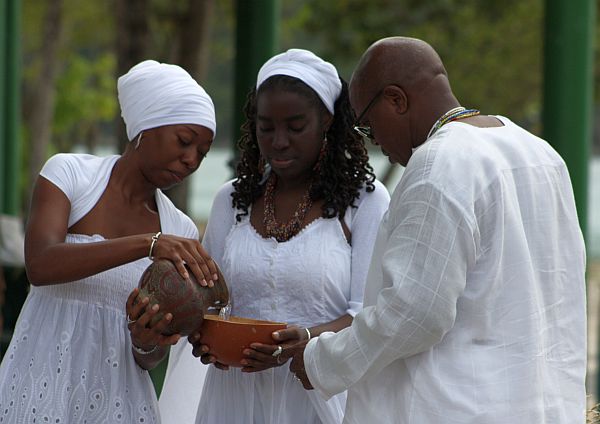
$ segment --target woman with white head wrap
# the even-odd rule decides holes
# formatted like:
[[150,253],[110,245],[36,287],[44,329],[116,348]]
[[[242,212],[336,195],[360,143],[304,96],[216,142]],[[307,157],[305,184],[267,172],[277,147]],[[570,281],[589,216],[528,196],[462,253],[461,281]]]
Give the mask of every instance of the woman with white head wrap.
[[0,403],[4,422],[101,423],[160,423],[155,392],[146,369],[150,369],[165,357],[170,345],[176,342],[180,336],[165,337],[160,334],[170,320],[170,313],[153,325],[145,326],[157,312],[155,308],[145,311],[144,300],[133,306],[138,280],[153,258],[165,258],[174,262],[180,273],[187,274],[184,260],[202,284],[211,284],[217,268],[198,241],[198,231],[192,220],[176,208],[161,190],[180,182],[197,169],[210,147],[216,129],[214,107],[208,94],[181,67],[145,60],[118,80],[118,95],[130,142],[123,154],[105,157],[82,154],[58,154],[48,160],[35,184],[25,243],[26,268],[32,287],[18,320],[13,338],[0,367]]
[[[295,349],[323,332],[340,330],[348,326],[361,306],[367,268],[377,227],[390,199],[385,187],[374,178],[363,141],[352,133],[353,114],[349,104],[347,85],[340,78],[334,66],[306,50],[293,49],[269,59],[259,71],[255,88],[251,93],[245,108],[247,119],[239,145],[241,156],[235,180],[225,184],[214,201],[203,243],[225,275],[234,301],[232,315],[289,323],[291,327],[278,333],[271,344],[253,344],[246,350],[245,367],[227,369],[192,334],[193,354],[214,365],[209,368],[197,411],[196,424],[237,423],[276,424],[341,423],[344,412],[345,393],[326,402],[312,392],[307,392],[288,370],[288,361]],[[164,423],[188,422],[190,409],[200,393],[198,382],[188,378],[200,364],[178,353],[182,347],[177,344],[170,359],[165,387],[178,388],[178,399],[169,410],[163,409],[163,396],[175,397],[164,391],[160,398]]]

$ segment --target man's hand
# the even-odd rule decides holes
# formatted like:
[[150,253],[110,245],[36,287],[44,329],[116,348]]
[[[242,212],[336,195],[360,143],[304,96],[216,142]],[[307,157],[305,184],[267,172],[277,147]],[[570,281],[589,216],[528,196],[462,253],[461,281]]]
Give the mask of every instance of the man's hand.
[[304,361],[303,357],[304,351],[304,346],[302,349],[297,351],[294,355],[292,361],[290,365],[290,371],[294,374],[296,379],[300,380],[303,386],[306,390],[310,390],[314,389],[312,385],[309,380],[304,367]]

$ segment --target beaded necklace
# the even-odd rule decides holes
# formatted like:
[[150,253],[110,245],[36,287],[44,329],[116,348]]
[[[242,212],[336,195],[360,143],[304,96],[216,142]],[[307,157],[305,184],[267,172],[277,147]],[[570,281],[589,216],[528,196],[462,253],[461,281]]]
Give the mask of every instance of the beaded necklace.
[[435,134],[442,126],[450,122],[457,120],[479,115],[481,111],[474,109],[467,109],[463,107],[456,107],[443,114],[434,124],[428,134],[427,138],[429,138]]
[[263,222],[267,237],[273,237],[279,242],[283,242],[287,241],[294,236],[301,230],[304,219],[307,213],[312,208],[312,200],[310,197],[310,192],[312,185],[308,189],[303,196],[294,213],[290,220],[284,223],[278,223],[275,217],[274,192],[277,177],[272,172],[266,183],[264,198],[264,217]]

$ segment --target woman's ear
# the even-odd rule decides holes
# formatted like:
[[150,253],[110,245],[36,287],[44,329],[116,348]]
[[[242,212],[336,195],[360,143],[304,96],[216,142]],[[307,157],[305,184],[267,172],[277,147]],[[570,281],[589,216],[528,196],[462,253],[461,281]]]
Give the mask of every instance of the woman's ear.
[[325,136],[333,123],[333,119],[334,119],[333,115],[327,111],[324,115],[322,120],[322,124],[324,131]]
[[384,98],[389,102],[390,102],[397,114],[403,114],[407,112],[409,107],[408,101],[408,97],[406,93],[402,87],[395,85],[389,85],[384,88],[383,93]]

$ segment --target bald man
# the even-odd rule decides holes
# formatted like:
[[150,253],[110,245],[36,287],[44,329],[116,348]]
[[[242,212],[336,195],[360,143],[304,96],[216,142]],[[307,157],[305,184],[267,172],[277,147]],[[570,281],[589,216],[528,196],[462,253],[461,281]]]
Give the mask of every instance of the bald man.
[[478,110],[463,108],[453,94],[443,63],[431,46],[420,40],[398,37],[377,41],[366,51],[355,70],[350,87],[351,103],[358,117],[355,130],[379,145],[390,160],[406,166],[378,233],[368,277],[363,309],[347,329],[313,338],[290,366],[305,388],[315,388],[325,399],[348,388],[345,423],[460,424],[494,424],[585,423],[585,389],[586,355],[585,250],[568,172],[563,160],[547,143],[501,116],[482,116]]

